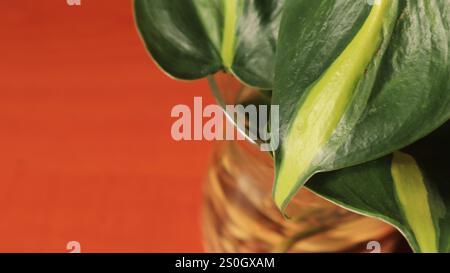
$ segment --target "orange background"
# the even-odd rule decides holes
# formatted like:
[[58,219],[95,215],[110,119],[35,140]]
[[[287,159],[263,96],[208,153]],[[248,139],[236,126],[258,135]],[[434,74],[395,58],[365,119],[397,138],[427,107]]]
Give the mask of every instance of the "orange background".
[[8,0],[1,3],[0,31],[0,252],[64,252],[68,241],[80,241],[83,252],[173,252],[202,251],[200,222],[201,188],[211,143],[201,142],[174,142],[169,134],[173,120],[170,116],[170,109],[177,104],[193,105],[193,96],[203,96],[204,104],[213,102],[205,81],[181,82],[171,80],[156,68],[141,43],[134,25],[131,0],[82,0],[82,6],[68,6],[65,0]]

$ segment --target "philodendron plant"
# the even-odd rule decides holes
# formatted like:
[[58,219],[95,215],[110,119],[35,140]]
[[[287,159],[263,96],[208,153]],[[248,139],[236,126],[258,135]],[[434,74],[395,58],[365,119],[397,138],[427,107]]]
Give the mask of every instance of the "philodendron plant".
[[149,0],[135,0],[135,14],[138,27],[149,52],[162,69],[172,76],[181,79],[197,79],[209,76],[219,71],[231,73],[244,84],[264,90],[272,90],[272,105],[280,105],[280,145],[273,154],[275,164],[274,201],[283,214],[292,197],[304,185],[321,196],[350,210],[386,221],[396,227],[405,237],[415,252],[450,252],[450,51],[450,2],[446,0]]

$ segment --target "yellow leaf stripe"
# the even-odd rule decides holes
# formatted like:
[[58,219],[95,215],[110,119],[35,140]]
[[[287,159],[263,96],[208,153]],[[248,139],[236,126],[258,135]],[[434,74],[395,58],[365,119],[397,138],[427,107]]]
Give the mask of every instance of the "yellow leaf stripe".
[[413,232],[422,253],[423,252],[431,252],[433,253],[438,251],[437,241],[435,228],[433,223],[431,211],[428,197],[428,193],[423,176],[414,158],[404,153],[396,152],[393,157],[391,168],[391,172],[394,182],[396,193],[404,214]]
[[285,141],[282,162],[277,174],[274,190],[274,196],[275,202],[280,209],[284,211],[289,201],[295,193],[315,171],[312,163],[319,154],[332,135],[343,115],[353,95],[355,88],[380,46],[382,39],[384,24],[392,8],[398,5],[397,0],[383,0],[375,5],[360,30],[350,43],[336,60],[310,89],[306,98],[303,102],[295,117]]
[[234,57],[236,32],[238,17],[239,12],[238,11],[239,4],[239,0],[223,0],[224,8],[224,28],[222,44],[221,53],[223,63],[226,68],[230,68],[232,66]]

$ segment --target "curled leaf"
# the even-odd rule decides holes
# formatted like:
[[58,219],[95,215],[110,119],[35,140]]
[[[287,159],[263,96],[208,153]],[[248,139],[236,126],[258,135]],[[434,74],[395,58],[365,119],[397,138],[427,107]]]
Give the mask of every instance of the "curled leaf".
[[444,0],[419,1],[381,0],[377,5],[369,6],[366,1],[325,1],[287,0],[282,24],[280,30],[273,96],[273,104],[279,104],[281,111],[281,132],[282,145],[276,154],[276,180],[274,188],[274,199],[282,211],[297,190],[316,173],[335,170],[363,163],[389,154],[408,145],[430,133],[450,118],[449,52],[450,20],[450,4]]

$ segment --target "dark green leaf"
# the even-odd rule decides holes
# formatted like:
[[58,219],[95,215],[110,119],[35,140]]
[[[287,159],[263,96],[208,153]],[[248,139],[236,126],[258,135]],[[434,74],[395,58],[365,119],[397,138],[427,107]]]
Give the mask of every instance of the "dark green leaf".
[[[307,187],[324,197],[351,210],[383,220],[397,227],[405,236],[414,250],[418,252],[450,252],[450,169],[448,165],[450,161],[450,122],[426,138],[406,148],[404,152],[406,152],[414,157],[414,162],[405,154],[396,153],[371,162],[337,171],[325,173],[317,175],[307,183]],[[404,170],[402,177],[410,181],[402,182],[394,174],[395,168]],[[411,170],[415,168],[420,168],[420,176],[416,178]]]
[[285,0],[139,0],[135,0],[135,14],[137,25],[149,51],[160,67],[173,77],[183,79],[198,79],[222,70],[230,71],[246,84],[264,89],[271,89],[272,85],[275,50],[281,11]]
[[365,0],[351,1],[342,0],[330,1],[287,0],[280,31],[273,97],[273,103],[280,105],[282,147],[276,153],[277,178],[274,193],[277,205],[283,210],[294,193],[312,176],[317,173],[335,170],[369,161],[384,156],[404,147],[427,135],[450,118],[450,68],[449,64],[450,4],[447,0],[414,1],[398,0],[381,0],[381,6],[369,6]]

